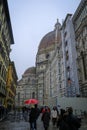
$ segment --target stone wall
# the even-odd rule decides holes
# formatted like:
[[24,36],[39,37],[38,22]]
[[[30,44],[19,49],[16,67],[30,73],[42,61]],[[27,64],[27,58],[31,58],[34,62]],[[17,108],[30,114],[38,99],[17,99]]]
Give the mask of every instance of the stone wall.
[[80,115],[84,113],[85,110],[87,113],[87,98],[73,97],[74,98],[69,97],[71,98],[64,97],[60,98],[59,97],[55,97],[51,99],[50,97],[49,100],[47,100],[46,104],[47,102],[46,106],[47,105],[51,108],[54,106],[58,106],[60,110],[60,108],[61,108],[65,109],[69,107],[72,107],[73,109],[74,114]]
[[87,98],[74,97],[72,98],[67,98],[63,97],[65,98],[57,98],[57,105],[60,105],[60,107],[66,109],[66,108],[71,106],[73,109],[74,113],[79,114],[77,115],[82,115],[80,114],[84,113],[85,110],[87,113]]

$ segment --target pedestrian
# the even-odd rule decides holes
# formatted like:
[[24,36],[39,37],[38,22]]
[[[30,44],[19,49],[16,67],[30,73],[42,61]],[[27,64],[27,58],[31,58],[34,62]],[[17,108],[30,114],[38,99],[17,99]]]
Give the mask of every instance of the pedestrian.
[[51,112],[51,117],[53,126],[56,126],[57,121],[59,114],[58,116],[58,111],[56,107],[54,106]]
[[57,128],[59,128],[59,130],[72,130],[68,128],[70,127],[69,126],[67,122],[66,121],[66,117],[68,114],[64,109],[60,109],[60,113],[59,117],[57,121]]
[[37,120],[40,113],[39,108],[38,110],[37,105],[32,105],[31,108],[29,116],[30,128],[30,130],[36,130],[37,128],[36,120]]
[[30,129],[30,130],[34,130],[34,126],[35,118],[35,111],[34,106],[31,106],[29,117]]
[[42,109],[42,115],[45,111],[46,108],[47,110],[47,106],[44,106]]
[[34,125],[35,130],[37,130],[37,120],[40,114],[40,110],[37,106],[37,104],[35,104],[35,110],[36,112]]
[[80,120],[74,115],[73,116],[73,111],[72,107],[69,107],[66,112],[65,110],[61,109],[61,113],[59,117],[59,119],[57,123],[57,125],[59,128],[59,130],[78,130],[80,128],[81,124]]
[[69,107],[67,111],[68,111],[68,115],[66,117],[66,122],[69,124],[70,130],[78,130],[81,126],[81,119],[80,119],[76,116],[73,114],[73,110],[72,107]]
[[43,114],[42,115],[41,120],[43,121],[43,125],[45,130],[48,130],[50,119],[50,111],[49,113],[47,108],[45,108],[45,110]]

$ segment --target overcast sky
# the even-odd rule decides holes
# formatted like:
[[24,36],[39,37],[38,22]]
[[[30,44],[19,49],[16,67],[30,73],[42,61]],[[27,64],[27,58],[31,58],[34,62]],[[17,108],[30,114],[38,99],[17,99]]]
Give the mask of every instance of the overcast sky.
[[17,73],[19,79],[21,79],[22,75],[26,69],[30,67],[35,66],[36,56],[39,44],[44,35],[48,33],[49,32],[54,30],[54,26],[58,18],[60,23],[62,23],[62,20],[65,19],[67,13],[69,13],[74,14],[81,0],[8,0],[9,10],[12,27],[14,40],[15,44],[11,45],[12,51],[10,55],[11,55],[11,60],[15,62],[15,65]]

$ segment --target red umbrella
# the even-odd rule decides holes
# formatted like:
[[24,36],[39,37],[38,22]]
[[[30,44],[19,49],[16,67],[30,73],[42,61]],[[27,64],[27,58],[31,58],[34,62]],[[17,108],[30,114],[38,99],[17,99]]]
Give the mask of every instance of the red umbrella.
[[29,100],[25,100],[24,103],[27,104],[38,104],[38,100],[36,99],[27,99]]

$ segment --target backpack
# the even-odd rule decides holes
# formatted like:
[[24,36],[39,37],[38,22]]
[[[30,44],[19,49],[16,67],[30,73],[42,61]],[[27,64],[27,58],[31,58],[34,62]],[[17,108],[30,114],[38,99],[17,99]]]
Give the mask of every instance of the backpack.
[[78,128],[82,127],[81,126],[81,119],[77,118],[75,120],[75,126]]

